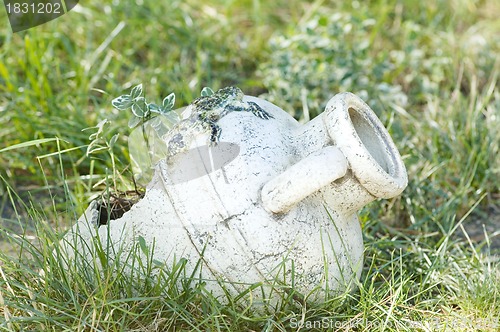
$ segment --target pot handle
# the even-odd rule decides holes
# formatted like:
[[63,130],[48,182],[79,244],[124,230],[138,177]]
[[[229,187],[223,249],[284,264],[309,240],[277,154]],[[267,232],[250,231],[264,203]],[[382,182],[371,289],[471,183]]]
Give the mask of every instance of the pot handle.
[[265,209],[274,213],[285,213],[290,210],[293,206],[308,196],[345,175],[348,167],[348,163],[342,152],[336,146],[328,146],[309,155],[305,158],[290,167],[282,173],[265,184],[262,189],[261,193],[263,205]]

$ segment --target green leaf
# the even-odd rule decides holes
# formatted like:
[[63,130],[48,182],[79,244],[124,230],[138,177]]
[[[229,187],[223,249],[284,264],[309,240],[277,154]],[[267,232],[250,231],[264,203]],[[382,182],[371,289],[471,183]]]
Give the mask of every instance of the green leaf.
[[162,113],[165,113],[170,111],[173,109],[175,102],[175,95],[176,94],[172,93],[163,99],[162,104],[163,108]]
[[210,96],[214,94],[214,91],[209,87],[204,87],[201,92],[201,96]]
[[143,92],[143,85],[141,84],[139,84],[132,89],[130,94],[130,98],[133,100],[141,96]]
[[153,259],[152,262],[155,266],[156,267],[160,267],[160,268],[165,266],[165,263],[155,259]]
[[142,118],[134,116],[132,117],[131,117],[128,123],[128,127],[130,128],[134,128],[141,123]]
[[145,240],[144,237],[140,236],[138,237],[138,241],[141,251],[146,255],[150,254],[149,253],[147,245]]
[[112,100],[112,102],[111,102],[113,106],[114,107],[119,110],[126,110],[132,106],[133,105],[133,101],[130,97],[129,95],[122,95]]
[[156,104],[152,103],[149,103],[148,106],[149,111],[153,113],[161,113],[161,107]]
[[148,109],[146,101],[144,97],[139,97],[135,99],[133,104],[132,107],[132,111],[135,116],[140,118],[144,118],[148,113]]
[[110,139],[109,144],[110,148],[112,148],[116,142],[119,136],[119,134],[116,134]]

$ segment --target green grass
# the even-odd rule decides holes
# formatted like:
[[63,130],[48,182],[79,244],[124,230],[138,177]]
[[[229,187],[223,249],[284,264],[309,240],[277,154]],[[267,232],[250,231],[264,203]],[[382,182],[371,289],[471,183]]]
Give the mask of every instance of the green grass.
[[[500,22],[497,17],[500,7],[497,1],[384,1],[337,4],[324,0],[308,4],[297,0],[272,2],[219,0],[208,3],[193,1],[106,2],[87,1],[78,9],[54,21],[14,35],[7,26],[0,31],[0,206],[2,220],[0,267],[0,330],[156,331],[161,330],[295,331],[302,319],[304,330],[338,329],[415,331],[498,331],[500,312],[500,235],[488,232],[479,239],[465,236],[473,224],[490,224],[499,232],[500,125]],[[136,247],[123,262],[106,261],[105,251],[95,242],[97,253],[90,261],[66,261],[55,246],[65,229],[74,222],[91,200],[107,189],[133,189],[128,162],[127,141],[129,115],[112,109],[111,100],[142,82],[149,100],[158,100],[175,91],[177,107],[186,106],[206,85],[215,88],[238,84],[247,94],[264,96],[303,121],[316,116],[333,93],[354,91],[370,104],[390,132],[406,163],[410,185],[400,197],[371,204],[359,213],[365,238],[365,264],[358,290],[315,305],[285,297],[274,312],[258,312],[246,306],[244,293],[240,299],[215,299],[200,285],[191,285],[181,262],[162,271],[149,259],[131,275],[120,272],[125,265],[137,265],[146,248]],[[91,131],[82,131],[105,119],[110,121],[104,139],[120,134],[112,151],[85,157]],[[99,272],[93,267],[103,265],[109,267]]]

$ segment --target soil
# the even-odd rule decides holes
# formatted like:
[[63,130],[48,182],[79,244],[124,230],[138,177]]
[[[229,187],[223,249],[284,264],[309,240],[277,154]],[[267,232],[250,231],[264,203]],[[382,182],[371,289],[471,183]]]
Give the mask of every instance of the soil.
[[474,213],[465,220],[463,224],[463,229],[459,227],[456,233],[458,237],[468,242],[467,236],[474,245],[479,245],[482,251],[488,254],[493,255],[500,259],[500,204],[492,204],[485,210],[479,213]]
[[457,237],[467,242],[470,240],[475,247],[480,249],[484,253],[490,256],[489,261],[500,262],[500,204],[490,204],[487,209],[480,212],[474,213],[465,220],[462,226],[458,228],[456,233]]

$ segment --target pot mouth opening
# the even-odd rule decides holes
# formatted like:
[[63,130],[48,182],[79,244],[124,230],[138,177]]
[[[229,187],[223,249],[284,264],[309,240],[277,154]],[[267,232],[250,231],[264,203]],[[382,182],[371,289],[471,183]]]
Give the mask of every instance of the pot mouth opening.
[[[405,168],[398,151],[389,134],[376,115],[367,105],[354,103],[347,107],[347,116],[352,126],[353,133],[357,138],[360,148],[364,151],[365,158],[354,158],[351,165],[355,173],[364,174],[364,179],[360,179],[367,190],[374,195],[381,198],[389,198],[397,195],[406,187],[407,181],[407,177]],[[367,173],[356,171],[363,167],[372,170]]]
[[405,167],[400,155],[388,132],[371,108],[358,97],[351,93],[341,93],[332,98],[327,106],[326,125],[333,140],[333,144],[337,145],[344,154],[354,175],[367,191],[379,198],[389,198],[399,195],[407,185],[407,176]]
[[358,111],[352,107],[349,107],[348,114],[354,129],[361,142],[369,154],[388,175],[394,176],[394,172],[395,168],[394,161],[392,158],[392,154],[388,153],[390,149],[385,138],[384,133],[379,130],[378,124],[371,120],[370,117],[364,116]]

